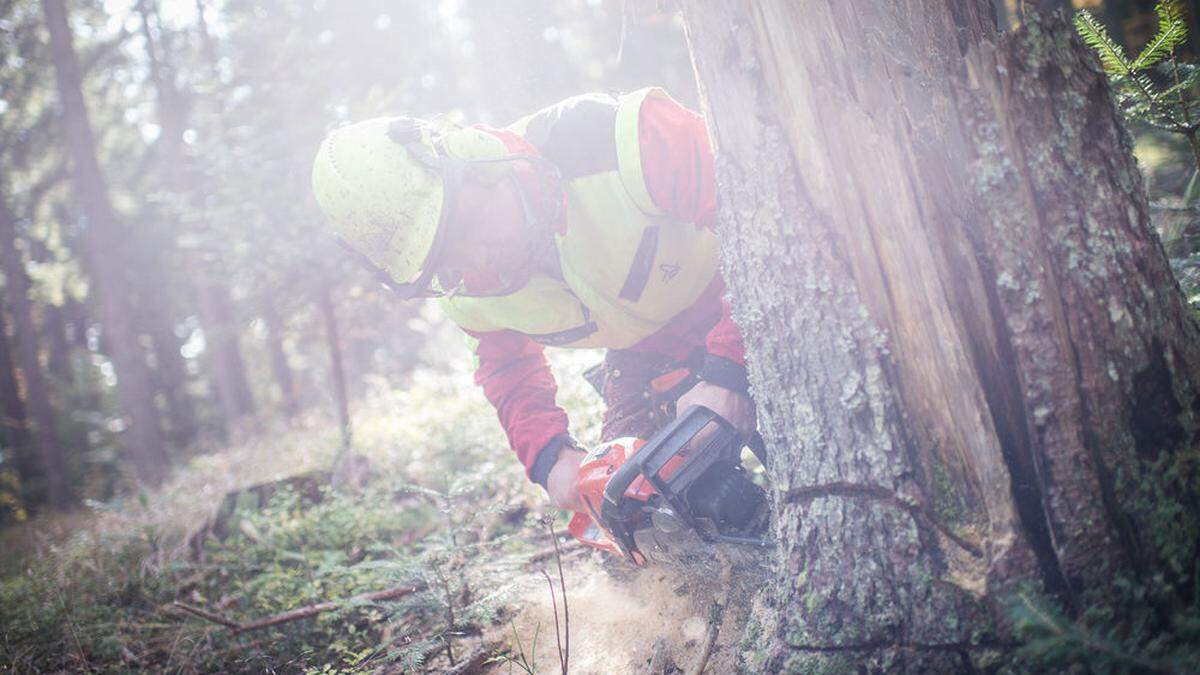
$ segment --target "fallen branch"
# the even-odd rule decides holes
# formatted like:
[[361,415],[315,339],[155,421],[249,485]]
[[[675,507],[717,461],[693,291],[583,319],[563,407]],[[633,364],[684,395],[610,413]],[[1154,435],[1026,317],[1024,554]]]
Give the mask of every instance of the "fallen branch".
[[479,672],[485,661],[500,648],[500,643],[490,642],[482,645],[470,653],[456,665],[444,671],[442,675],[469,675],[473,673]]
[[174,607],[214,623],[220,624],[235,629],[241,628],[241,624],[221,615],[178,601],[172,603]]
[[722,605],[718,602],[714,601],[711,607],[705,642],[698,660],[694,667],[689,671],[688,675],[701,675],[706,667],[713,650],[719,632],[723,610]]
[[347,599],[318,603],[298,608],[246,623],[240,623],[219,614],[177,601],[172,605],[184,611],[212,622],[229,627],[234,635],[307,618],[336,609],[347,604],[392,600],[407,596],[420,590],[419,586],[403,586],[354,596]]
[[[535,564],[556,556],[556,548],[552,546],[536,552],[530,555],[527,560],[527,564]],[[575,541],[561,545],[557,549],[559,555],[564,555],[584,549],[584,545],[582,542]]]
[[710,607],[706,638],[699,658],[693,668],[688,671],[688,675],[701,675],[705,669],[713,651],[722,621],[724,607],[728,602],[732,580],[732,565],[726,560],[722,568],[720,590],[714,598]]

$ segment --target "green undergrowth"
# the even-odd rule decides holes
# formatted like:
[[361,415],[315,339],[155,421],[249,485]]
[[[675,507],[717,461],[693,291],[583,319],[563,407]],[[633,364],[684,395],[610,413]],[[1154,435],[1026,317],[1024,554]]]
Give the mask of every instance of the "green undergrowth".
[[1077,619],[1069,618],[1055,602],[1036,592],[1027,591],[1016,594],[1009,604],[1008,615],[1023,643],[1017,654],[1018,672],[1140,673],[1182,674],[1195,672],[1200,659],[1200,615],[1195,606],[1164,611],[1155,610],[1171,605],[1170,589],[1158,579],[1133,582],[1126,579],[1118,579],[1113,582],[1111,591],[1130,601],[1131,611],[1118,614],[1097,604],[1085,609]]
[[1151,571],[1137,576],[1117,575],[1103,588],[1082,589],[1073,618],[1061,603],[1029,589],[1016,593],[1008,607],[1009,619],[1024,643],[1017,656],[1025,669],[1047,672],[1142,673],[1195,673],[1200,663],[1200,535],[1189,513],[1196,502],[1200,472],[1200,449],[1186,444],[1148,460],[1140,477],[1126,470],[1116,473],[1117,488],[1124,494],[1136,493],[1142,495],[1134,504],[1142,515],[1148,547],[1139,553],[1152,563],[1142,562],[1137,566]]
[[[544,496],[525,480],[486,401],[473,385],[465,366],[452,372],[418,371],[403,392],[380,386],[355,408],[353,449],[371,462],[371,480],[364,490],[339,492],[322,483],[274,488],[263,504],[244,504],[226,513],[219,509],[227,493],[330,469],[340,443],[332,424],[310,420],[290,428],[271,428],[239,445],[193,459],[163,490],[90,506],[86,512],[33,520],[0,534],[0,663],[14,670],[230,672],[292,671],[343,672],[389,665],[407,670],[432,660],[448,664],[447,647],[458,659],[513,610],[512,581],[530,552],[546,547]],[[553,364],[563,385],[558,400],[572,411],[573,427],[585,434],[598,421],[599,403],[577,374],[597,357],[590,353],[565,355]],[[241,624],[329,600],[339,605],[313,617],[240,633],[188,612],[181,604]],[[416,587],[415,592],[387,600],[346,600],[384,590]]]

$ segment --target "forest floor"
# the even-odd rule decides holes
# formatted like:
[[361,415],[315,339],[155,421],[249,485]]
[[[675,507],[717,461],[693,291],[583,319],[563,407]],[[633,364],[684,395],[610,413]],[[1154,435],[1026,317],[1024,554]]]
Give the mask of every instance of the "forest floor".
[[[379,386],[355,407],[353,455],[340,454],[339,431],[325,419],[313,418],[246,431],[242,441],[195,456],[161,489],[26,522],[0,533],[0,662],[15,670],[234,672],[560,672],[562,656],[573,673],[688,672],[702,657],[717,598],[724,608],[708,672],[729,672],[757,581],[741,576],[731,591],[714,570],[638,569],[565,538],[565,516],[549,508],[541,491],[526,481],[485,401],[464,368],[454,372],[418,371],[402,391]],[[558,400],[571,412],[573,428],[584,440],[594,437],[600,415],[600,402],[579,375],[596,355],[566,354],[553,363],[561,384]],[[305,618],[256,627],[248,624],[321,603],[333,603]],[[567,651],[563,588],[570,617],[569,656]],[[553,552],[550,527],[558,534],[561,558]]]

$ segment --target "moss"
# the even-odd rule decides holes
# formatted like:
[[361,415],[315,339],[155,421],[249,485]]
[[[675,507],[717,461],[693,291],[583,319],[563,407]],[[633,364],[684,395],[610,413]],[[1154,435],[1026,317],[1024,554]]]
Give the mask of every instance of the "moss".
[[816,614],[818,609],[822,606],[823,600],[819,594],[810,591],[805,594],[804,599],[804,603],[807,613],[811,616]]
[[762,633],[762,626],[757,616],[751,616],[744,629],[742,637],[739,646],[740,650],[744,652],[750,650],[760,638]]
[[781,672],[789,674],[820,675],[837,675],[863,672],[859,667],[861,662],[852,654],[828,653],[804,653],[791,656],[783,665]]

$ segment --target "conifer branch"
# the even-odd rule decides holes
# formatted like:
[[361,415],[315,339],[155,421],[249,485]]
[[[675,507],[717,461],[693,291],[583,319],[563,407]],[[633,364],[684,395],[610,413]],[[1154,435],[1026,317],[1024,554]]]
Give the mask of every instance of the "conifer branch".
[[1074,16],[1074,23],[1077,31],[1086,44],[1096,52],[1104,69],[1114,75],[1132,76],[1134,71],[1133,64],[1126,55],[1122,47],[1111,38],[1106,27],[1087,10],[1081,10]]
[[1184,21],[1182,8],[1177,0],[1162,0],[1156,4],[1155,11],[1158,17],[1158,31],[1129,67],[1134,71],[1144,70],[1160,62],[1172,54],[1177,47],[1186,39],[1186,25]]

